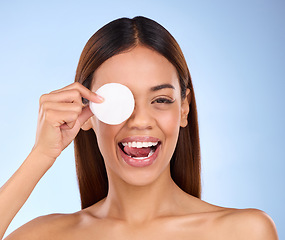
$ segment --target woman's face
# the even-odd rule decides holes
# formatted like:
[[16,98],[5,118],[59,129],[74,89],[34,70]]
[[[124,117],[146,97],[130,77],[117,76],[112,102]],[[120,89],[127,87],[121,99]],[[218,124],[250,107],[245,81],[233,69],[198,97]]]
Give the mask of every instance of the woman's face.
[[145,47],[138,46],[127,52],[116,55],[104,62],[95,72],[91,90],[95,91],[103,85],[107,83],[119,83],[125,85],[132,91],[135,101],[135,108],[130,118],[124,122],[118,125],[109,125],[100,121],[94,116],[90,119],[89,124],[95,132],[100,150],[103,155],[109,179],[115,179],[119,178],[132,185],[145,185],[151,183],[164,173],[169,175],[169,163],[175,148],[180,127],[187,125],[187,116],[189,109],[187,98],[183,101],[181,99],[179,82],[175,67],[165,58],[158,53]]

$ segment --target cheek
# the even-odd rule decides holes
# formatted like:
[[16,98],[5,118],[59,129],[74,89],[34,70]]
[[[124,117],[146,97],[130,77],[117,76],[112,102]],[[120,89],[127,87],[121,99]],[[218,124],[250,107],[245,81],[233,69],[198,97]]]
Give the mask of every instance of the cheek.
[[95,133],[97,138],[98,144],[100,151],[103,156],[104,159],[108,159],[109,157],[109,155],[113,155],[116,150],[114,147],[115,143],[114,142],[115,137],[118,131],[119,127],[118,125],[109,125],[101,122],[97,119],[94,119],[93,122],[93,129]]
[[163,164],[169,164],[169,162],[175,150],[176,145],[178,138],[180,127],[180,116],[179,107],[172,109],[175,111],[167,111],[156,114],[156,120],[159,128],[163,134],[165,139],[164,143],[162,146],[163,159],[165,159],[165,161],[163,161]]
[[159,126],[166,136],[167,137],[176,137],[178,134],[180,127],[180,114],[179,107],[175,107],[170,111],[162,111],[158,113],[156,113],[156,119]]

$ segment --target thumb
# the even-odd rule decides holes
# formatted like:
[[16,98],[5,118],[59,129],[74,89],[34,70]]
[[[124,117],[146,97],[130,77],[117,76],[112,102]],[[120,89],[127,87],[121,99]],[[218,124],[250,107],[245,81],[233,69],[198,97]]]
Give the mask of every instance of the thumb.
[[80,122],[80,127],[91,117],[94,115],[90,109],[89,106],[86,106],[82,111],[78,118],[79,124]]

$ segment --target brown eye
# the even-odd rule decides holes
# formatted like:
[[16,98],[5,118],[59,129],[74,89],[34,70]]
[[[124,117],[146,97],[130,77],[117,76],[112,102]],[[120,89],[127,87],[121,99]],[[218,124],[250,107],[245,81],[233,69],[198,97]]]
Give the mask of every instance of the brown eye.
[[155,99],[152,103],[166,104],[170,104],[174,102],[175,100],[170,99],[166,98],[157,98],[159,99]]

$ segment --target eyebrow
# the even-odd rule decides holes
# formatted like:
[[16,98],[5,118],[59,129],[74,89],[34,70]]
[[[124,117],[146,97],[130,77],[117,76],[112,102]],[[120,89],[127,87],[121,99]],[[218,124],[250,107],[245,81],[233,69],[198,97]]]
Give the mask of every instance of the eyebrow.
[[166,88],[176,89],[175,88],[173,85],[169,84],[161,84],[163,85],[158,85],[151,88],[150,90],[152,91],[156,91]]

